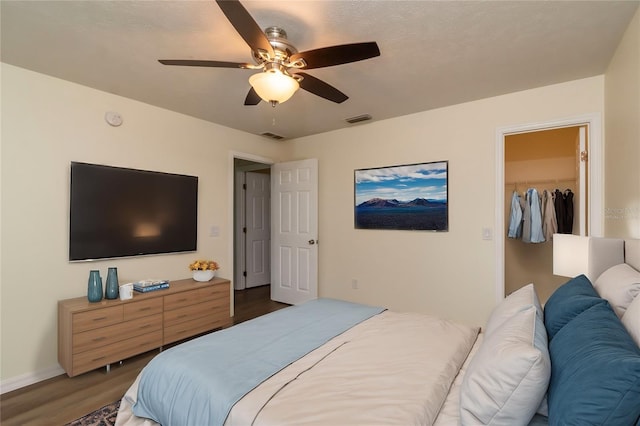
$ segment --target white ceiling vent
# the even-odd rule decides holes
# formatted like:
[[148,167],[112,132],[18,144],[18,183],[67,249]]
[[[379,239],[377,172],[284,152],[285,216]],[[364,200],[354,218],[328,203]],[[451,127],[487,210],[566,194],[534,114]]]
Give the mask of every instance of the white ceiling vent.
[[281,140],[285,138],[284,137],[280,135],[275,134],[270,132],[264,132],[260,134],[262,136],[277,140]]
[[345,119],[345,121],[351,124],[354,124],[360,122],[367,121],[372,119],[372,116],[368,114],[364,114],[362,115],[356,116]]

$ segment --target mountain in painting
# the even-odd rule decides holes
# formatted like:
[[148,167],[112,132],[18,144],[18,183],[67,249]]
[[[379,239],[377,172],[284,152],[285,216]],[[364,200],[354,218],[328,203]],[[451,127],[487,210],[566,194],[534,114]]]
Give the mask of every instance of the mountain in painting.
[[398,207],[402,208],[411,207],[432,207],[446,205],[446,201],[442,201],[430,200],[422,198],[417,198],[410,201],[399,201],[396,199],[390,199],[374,198],[357,205],[358,208],[387,208]]

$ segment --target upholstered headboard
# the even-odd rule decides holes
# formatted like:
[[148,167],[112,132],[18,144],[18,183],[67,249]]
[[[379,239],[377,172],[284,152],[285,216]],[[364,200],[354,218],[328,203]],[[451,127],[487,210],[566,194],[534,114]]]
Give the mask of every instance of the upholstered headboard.
[[640,272],[640,239],[629,239],[625,241],[624,247],[625,249],[625,262]]
[[589,258],[588,267],[588,276],[590,280],[594,281],[605,271],[611,267],[621,263],[627,263],[635,269],[640,271],[640,239],[628,239],[628,240],[613,238],[604,238],[590,237],[588,254]]

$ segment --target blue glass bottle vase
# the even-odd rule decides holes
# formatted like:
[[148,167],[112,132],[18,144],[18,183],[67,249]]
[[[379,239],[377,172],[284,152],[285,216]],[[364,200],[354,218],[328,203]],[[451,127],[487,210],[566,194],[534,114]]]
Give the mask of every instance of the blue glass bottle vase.
[[87,295],[89,302],[95,303],[101,301],[103,296],[102,283],[102,279],[98,270],[91,270],[89,275],[88,284],[88,291]]
[[119,296],[119,285],[118,281],[117,268],[113,267],[109,267],[108,269],[106,282],[105,299],[117,299]]

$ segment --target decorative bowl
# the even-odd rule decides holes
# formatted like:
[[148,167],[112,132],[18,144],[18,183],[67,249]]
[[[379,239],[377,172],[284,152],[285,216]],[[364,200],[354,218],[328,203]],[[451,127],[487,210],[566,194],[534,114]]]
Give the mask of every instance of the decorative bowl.
[[216,271],[214,270],[194,270],[193,273],[193,279],[196,281],[201,282],[205,282],[209,281],[215,277]]

